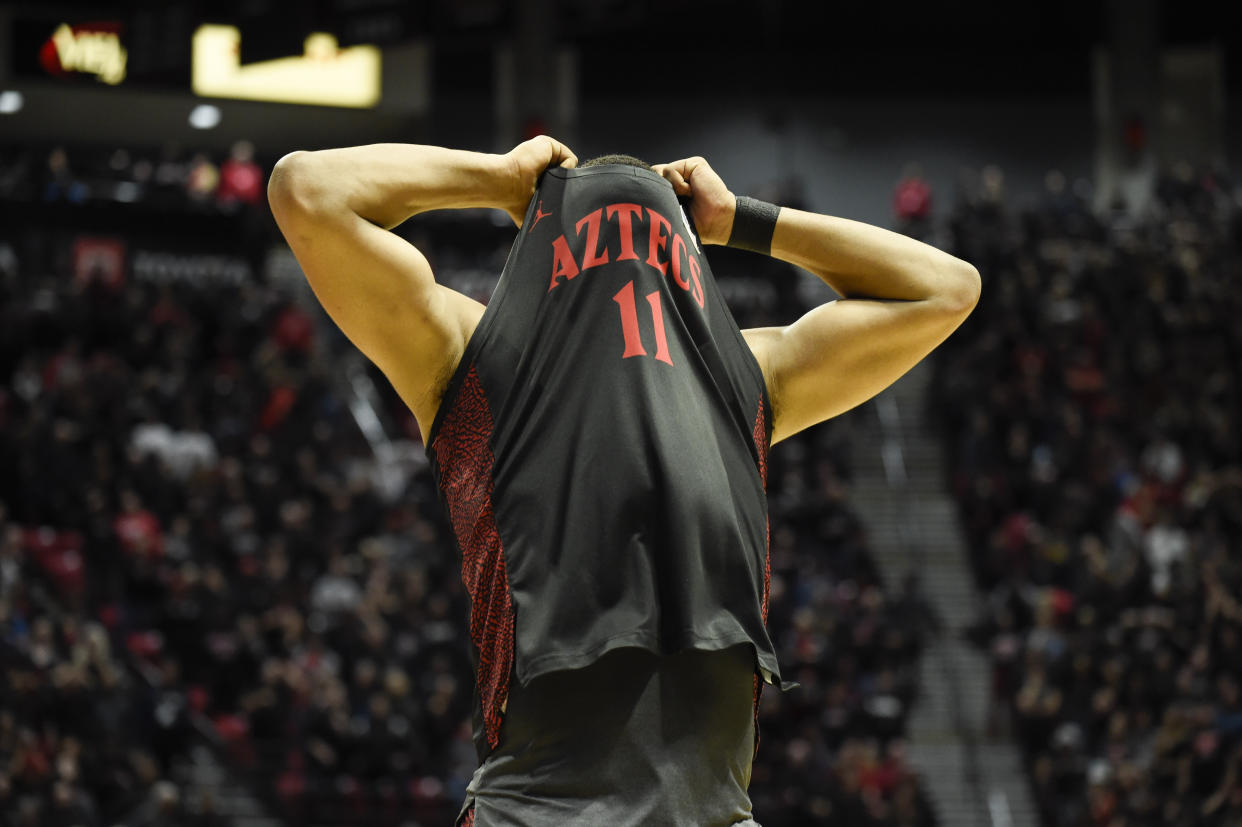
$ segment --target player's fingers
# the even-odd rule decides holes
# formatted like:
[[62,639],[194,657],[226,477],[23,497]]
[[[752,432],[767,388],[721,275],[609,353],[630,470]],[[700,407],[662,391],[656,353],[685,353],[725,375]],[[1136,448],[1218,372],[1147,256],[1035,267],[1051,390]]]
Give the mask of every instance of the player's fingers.
[[710,172],[710,168],[704,158],[700,156],[694,156],[681,162],[681,171],[684,177],[688,182],[692,181],[696,173],[705,170]]
[[572,168],[576,167],[578,160],[576,154],[565,145],[557,140],[551,139],[553,147],[553,156],[552,163],[567,168]]
[[667,164],[654,165],[653,170],[659,174],[671,183],[676,193],[680,195],[684,195],[690,193],[690,186],[685,179],[681,167],[685,162],[681,161]]
[[576,154],[564,144],[550,136],[541,134],[530,139],[522,145],[531,147],[530,152],[538,153],[538,157],[548,159],[542,168],[550,168],[556,166],[571,168],[576,167],[578,160]]
[[674,172],[683,180],[688,177],[686,167],[690,159],[683,159],[675,161],[657,165],[653,168],[659,171],[667,170]]

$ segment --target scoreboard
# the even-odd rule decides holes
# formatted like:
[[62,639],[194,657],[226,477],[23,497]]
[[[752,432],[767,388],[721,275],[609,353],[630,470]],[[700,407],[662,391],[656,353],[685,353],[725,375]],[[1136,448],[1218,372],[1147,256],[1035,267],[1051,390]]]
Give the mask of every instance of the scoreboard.
[[[381,98],[383,57],[378,44],[397,44],[410,37],[413,28],[406,9],[417,4],[351,0],[354,16],[326,14],[315,16],[286,9],[281,16],[230,14],[226,3],[207,20],[197,13],[203,8],[174,2],[110,14],[41,8],[14,12],[8,27],[8,74],[16,81],[39,81],[78,86],[119,87],[154,91],[191,92],[200,96],[361,108],[374,107]],[[371,43],[353,42],[360,33],[374,39]],[[357,9],[372,14],[358,18]]]

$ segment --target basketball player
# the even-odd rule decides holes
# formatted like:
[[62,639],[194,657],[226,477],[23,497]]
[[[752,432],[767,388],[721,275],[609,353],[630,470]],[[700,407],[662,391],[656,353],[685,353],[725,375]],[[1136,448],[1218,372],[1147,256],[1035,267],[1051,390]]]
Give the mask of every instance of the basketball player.
[[[747,789],[756,741],[755,713],[761,685],[782,683],[767,630],[768,574],[765,480],[769,445],[855,406],[891,384],[951,333],[976,305],[980,282],[974,267],[918,241],[864,224],[735,197],[702,157],[650,167],[636,159],[615,155],[582,165],[565,145],[541,135],[500,156],[425,146],[376,145],[288,155],[274,169],[268,192],[274,214],[323,306],[352,341],[384,372],[418,421],[462,558],[476,671],[475,738],[480,760],[458,823],[481,825],[753,825]],[[521,230],[487,307],[436,282],[425,256],[388,229],[427,209],[489,207],[505,210]],[[772,255],[815,273],[845,298],[816,308],[788,326],[739,331],[718,291],[702,247],[726,243]]]

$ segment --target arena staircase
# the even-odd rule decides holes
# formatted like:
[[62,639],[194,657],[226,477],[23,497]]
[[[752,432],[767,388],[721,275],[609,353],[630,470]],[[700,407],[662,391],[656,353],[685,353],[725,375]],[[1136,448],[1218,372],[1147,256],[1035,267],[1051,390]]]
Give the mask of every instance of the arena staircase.
[[219,760],[213,749],[204,743],[193,746],[184,769],[185,785],[192,808],[199,813],[208,807],[226,824],[232,827],[282,827],[282,822],[270,816],[266,807],[236,775],[237,771],[226,766]]
[[[283,822],[272,816],[272,802],[262,798],[256,785],[228,760],[227,748],[206,716],[199,712],[188,711],[188,721],[190,732],[188,748],[175,757],[169,774],[177,792],[181,814],[188,823],[201,821],[233,827],[283,827]],[[149,691],[155,692],[160,683],[159,672],[149,663],[131,655],[127,660],[130,674]],[[137,822],[148,823],[152,801],[145,801],[123,823]],[[160,824],[179,824],[179,821],[164,821],[165,816],[156,816]]]
[[909,760],[924,777],[941,823],[955,827],[1037,827],[1038,821],[1017,746],[1006,740],[990,740],[985,733],[992,673],[987,658],[962,638],[962,630],[976,618],[979,605],[951,495],[945,490],[945,462],[939,436],[925,421],[924,402],[933,371],[930,361],[923,362],[863,410],[862,434],[854,453],[855,476],[851,499],[868,529],[871,546],[892,595],[897,595],[908,571],[918,573],[922,592],[940,622],[940,632],[929,639],[920,664],[920,697],[909,721]]

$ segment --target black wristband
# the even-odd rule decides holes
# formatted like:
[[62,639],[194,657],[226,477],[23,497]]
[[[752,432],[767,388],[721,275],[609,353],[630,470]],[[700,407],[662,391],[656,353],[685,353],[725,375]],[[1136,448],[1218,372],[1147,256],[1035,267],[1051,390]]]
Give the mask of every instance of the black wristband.
[[736,204],[731,233],[726,246],[748,250],[770,256],[771,245],[780,207],[770,203],[749,197],[739,196],[736,200]]

